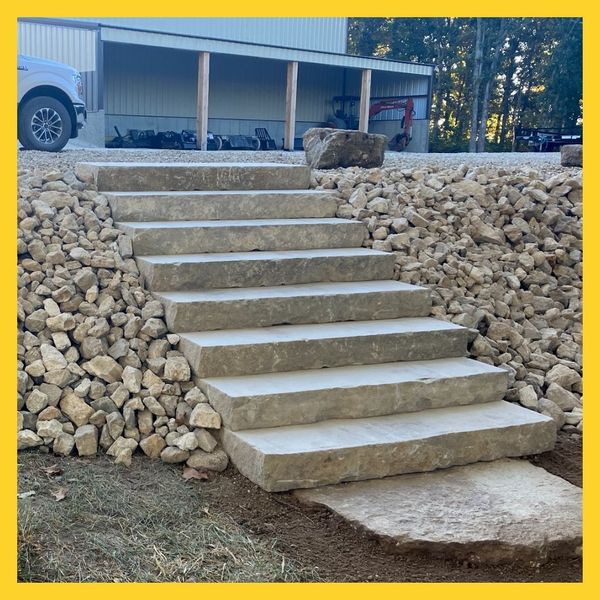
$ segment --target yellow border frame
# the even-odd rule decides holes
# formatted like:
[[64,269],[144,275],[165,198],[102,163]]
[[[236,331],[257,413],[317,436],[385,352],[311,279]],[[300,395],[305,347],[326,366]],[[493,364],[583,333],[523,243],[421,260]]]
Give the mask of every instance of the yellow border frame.
[[[600,591],[598,584],[599,555],[597,543],[600,471],[593,457],[598,457],[599,440],[595,437],[600,401],[594,397],[599,388],[597,375],[592,367],[599,353],[594,346],[594,335],[598,330],[598,317],[590,300],[598,287],[592,271],[600,253],[593,240],[595,226],[599,224],[599,186],[593,176],[586,181],[584,237],[584,307],[586,426],[584,449],[584,582],[560,584],[485,583],[297,584],[121,584],[89,583],[24,584],[16,582],[16,442],[11,427],[3,437],[0,457],[3,481],[7,484],[1,494],[3,535],[0,558],[1,589],[11,598],[44,598],[59,597],[63,600],[112,596],[132,598],[141,595],[148,600],[178,593],[222,597],[236,597],[269,599],[316,597],[363,598],[374,595],[384,598],[396,598],[404,594],[421,598],[505,598],[508,593],[513,598],[541,597],[545,599],[580,597]],[[589,0],[573,4],[555,0],[486,2],[462,0],[458,3],[438,0],[411,4],[382,0],[375,5],[351,0],[332,8],[324,6],[322,1],[304,0],[295,4],[272,0],[253,3],[231,0],[227,4],[181,1],[169,7],[162,2],[131,0],[127,1],[103,0],[97,7],[88,2],[45,2],[30,0],[22,4],[13,3],[2,8],[1,63],[9,92],[1,95],[2,116],[15,115],[16,80],[14,73],[16,42],[16,19],[20,16],[58,17],[99,16],[331,16],[424,16],[582,16],[584,20],[584,95],[586,140],[586,165],[595,164],[599,153],[594,144],[598,143],[600,109],[596,109],[600,88],[593,56],[600,57],[598,16],[600,8]],[[4,340],[0,347],[2,371],[4,414],[13,414],[16,391],[16,337],[14,333],[16,310],[15,266],[16,178],[16,152],[11,140],[16,138],[16,122],[14,118],[3,129],[5,133],[2,146],[2,198],[0,279],[3,283],[1,321]]]

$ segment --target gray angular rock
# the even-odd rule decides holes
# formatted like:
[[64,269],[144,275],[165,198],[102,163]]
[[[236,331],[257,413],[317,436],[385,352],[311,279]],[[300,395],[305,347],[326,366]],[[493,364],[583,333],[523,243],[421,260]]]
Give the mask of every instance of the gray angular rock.
[[383,164],[384,154],[388,140],[385,135],[371,134],[350,130],[323,128],[311,128],[304,133],[303,142],[307,163],[311,168],[322,169],[334,169],[340,167],[349,167],[356,166],[368,168],[379,167]]
[[168,381],[187,381],[190,379],[191,373],[189,364],[186,358],[182,356],[176,356],[167,358],[164,369],[164,378]]
[[40,390],[36,388],[32,390],[30,394],[26,397],[25,405],[30,412],[36,414],[38,413],[48,406],[49,397]]
[[186,464],[190,467],[197,469],[216,471],[222,471],[226,469],[229,461],[227,454],[222,449],[218,449],[213,452],[209,453],[202,450],[195,450],[189,457]]
[[55,419],[47,420],[37,420],[36,426],[38,435],[43,438],[50,438],[55,439],[63,433],[63,429],[62,425],[59,421]]
[[560,386],[556,383],[551,383],[546,390],[545,396],[559,406],[564,411],[572,411],[578,404],[578,399],[576,395]]
[[98,445],[98,430],[94,425],[88,424],[77,428],[74,435],[75,444],[79,456],[93,456],[96,454]]
[[550,417],[553,419],[556,425],[557,429],[559,429],[565,425],[566,421],[565,413],[563,411],[556,403],[546,398],[540,398],[538,405],[538,409],[540,413]]
[[66,456],[70,455],[75,445],[75,440],[74,436],[68,433],[62,432],[54,441],[52,450],[56,454]]
[[86,363],[83,363],[82,367],[89,373],[109,383],[113,383],[121,380],[123,369],[111,356],[96,356]]
[[121,436],[117,438],[107,450],[107,455],[116,457],[126,449],[134,450],[138,447],[138,443],[135,439]]
[[192,427],[215,429],[219,429],[221,426],[221,417],[208,403],[198,403],[193,409],[189,420]]
[[19,450],[26,449],[43,445],[43,439],[38,435],[34,432],[28,429],[23,429],[17,432],[17,449]]
[[160,457],[163,462],[168,463],[180,463],[184,462],[188,459],[190,454],[189,451],[180,449],[180,448],[173,446],[168,446],[161,451]]
[[60,401],[60,408],[62,413],[67,417],[78,427],[80,427],[88,423],[90,418],[94,413],[94,409],[83,400],[73,393],[67,393]]
[[188,432],[180,436],[175,440],[174,445],[183,450],[194,451],[198,446],[198,440],[193,432]]
[[202,450],[206,452],[211,452],[217,447],[217,442],[215,438],[209,432],[204,429],[195,429],[193,432],[196,437],[198,443],[198,447]]
[[108,432],[113,439],[119,438],[122,434],[125,426],[125,422],[121,414],[118,411],[107,414],[106,419],[106,423]]
[[123,383],[130,393],[136,394],[139,393],[141,389],[142,377],[142,372],[140,369],[130,366],[126,366],[122,372],[122,377]]
[[63,369],[67,367],[68,363],[62,353],[55,347],[49,344],[41,344],[40,349],[43,364],[46,370],[49,371],[56,369]]
[[162,452],[166,445],[165,441],[159,434],[153,434],[145,438],[140,441],[139,445],[143,452],[150,458],[159,458]]
[[565,145],[561,146],[561,165],[569,167],[583,167],[583,145],[571,144],[573,145]]

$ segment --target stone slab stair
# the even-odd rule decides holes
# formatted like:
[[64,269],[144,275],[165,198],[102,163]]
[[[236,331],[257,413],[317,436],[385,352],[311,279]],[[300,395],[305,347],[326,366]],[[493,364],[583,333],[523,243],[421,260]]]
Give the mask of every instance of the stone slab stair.
[[135,258],[148,287],[165,304],[167,325],[181,336],[180,348],[190,362],[198,382],[223,420],[222,444],[234,464],[246,476],[269,492],[385,477],[542,452],[554,447],[556,432],[552,419],[503,401],[508,376],[502,370],[465,358],[470,333],[464,328],[428,317],[431,304],[428,290],[393,281],[394,255],[361,247],[367,231],[362,224],[335,218],[336,202],[326,191],[309,191],[310,171],[305,166],[272,164],[178,164],[81,163],[77,173],[105,193],[118,226],[132,237]]

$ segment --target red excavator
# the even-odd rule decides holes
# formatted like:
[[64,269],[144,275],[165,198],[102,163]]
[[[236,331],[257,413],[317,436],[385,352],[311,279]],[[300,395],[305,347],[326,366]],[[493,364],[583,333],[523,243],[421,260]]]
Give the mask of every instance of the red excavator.
[[[389,142],[390,149],[400,151],[404,150],[412,138],[412,124],[415,113],[413,98],[391,97],[372,98],[377,101],[369,107],[369,119],[384,111],[391,110],[404,110],[404,115],[401,120],[402,131],[395,135]],[[361,99],[357,96],[337,96],[332,99],[332,108],[334,116],[330,118],[326,124],[327,127],[346,129],[358,129],[357,108]]]

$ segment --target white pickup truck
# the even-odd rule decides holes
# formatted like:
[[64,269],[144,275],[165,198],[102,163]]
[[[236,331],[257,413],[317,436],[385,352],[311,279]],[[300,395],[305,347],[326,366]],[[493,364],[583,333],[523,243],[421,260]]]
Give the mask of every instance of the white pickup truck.
[[77,137],[79,129],[84,126],[87,116],[83,95],[83,87],[80,73],[72,67],[58,62],[25,56],[18,54],[18,96],[17,100],[18,140],[25,149],[32,150],[59,151],[65,146],[69,139]]

